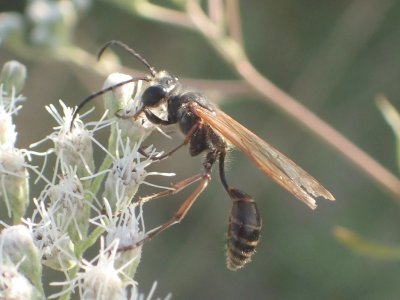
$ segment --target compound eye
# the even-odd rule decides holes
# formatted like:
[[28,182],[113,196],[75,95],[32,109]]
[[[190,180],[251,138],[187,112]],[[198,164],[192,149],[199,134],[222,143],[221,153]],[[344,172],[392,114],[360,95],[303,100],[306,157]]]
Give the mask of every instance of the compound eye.
[[163,87],[159,85],[154,85],[156,86],[151,86],[144,91],[142,95],[142,102],[144,106],[155,106],[162,100],[166,97],[167,92]]

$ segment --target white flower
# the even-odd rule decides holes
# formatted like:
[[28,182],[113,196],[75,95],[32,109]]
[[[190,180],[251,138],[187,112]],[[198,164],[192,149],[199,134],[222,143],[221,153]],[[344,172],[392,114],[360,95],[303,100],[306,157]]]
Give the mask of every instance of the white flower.
[[17,300],[36,299],[36,296],[34,299],[35,292],[34,288],[27,278],[20,274],[15,266],[9,265],[5,265],[0,263],[0,299],[9,300]]
[[[118,268],[115,267],[115,259],[120,255],[117,250],[118,246],[118,240],[116,240],[107,247],[104,246],[104,239],[101,237],[100,244],[100,250],[98,255],[93,260],[89,261],[83,260],[80,266],[83,271],[79,272],[75,278],[69,281],[58,283],[52,283],[52,285],[69,285],[68,289],[63,292],[77,288],[79,288],[80,299],[93,300],[110,300],[108,299],[122,300],[126,299],[126,287],[136,283],[131,279],[124,281],[120,278],[126,278],[124,271],[125,266]],[[55,298],[64,292],[54,295],[48,298]]]
[[[36,143],[31,145],[32,148],[40,144],[46,140],[51,140],[54,144],[54,148],[41,155],[46,155],[52,152],[56,153],[58,159],[57,164],[60,163],[62,169],[66,166],[78,166],[78,174],[92,174],[94,167],[92,141],[104,149],[104,147],[94,139],[93,135],[95,131],[99,130],[111,123],[109,122],[99,122],[84,124],[79,117],[75,118],[73,125],[71,127],[71,123],[73,115],[73,109],[68,107],[60,100],[60,104],[63,108],[64,116],[61,116],[53,105],[45,106],[48,111],[57,122],[59,126],[54,127],[55,132],[51,134],[45,139]],[[58,173],[58,168],[56,168],[55,173]],[[94,127],[91,129],[88,127]]]
[[33,299],[38,296],[37,291],[27,279],[27,278],[41,290],[41,282],[42,270],[37,247],[34,245],[31,233],[27,227],[23,225],[16,225],[4,228],[0,235],[0,299]]
[[17,134],[15,126],[13,123],[13,116],[15,116],[22,107],[22,106],[18,104],[26,99],[22,96],[16,96],[13,88],[13,93],[9,94],[3,89],[3,83],[0,84],[0,145],[7,148],[14,148],[17,137]]
[[117,251],[121,253],[116,259],[115,264],[116,268],[125,266],[125,274],[130,277],[133,277],[141,258],[141,252],[142,246],[135,247],[136,243],[142,240],[146,235],[144,229],[143,213],[140,205],[138,216],[135,212],[138,206],[138,203],[133,203],[116,215],[114,215],[106,198],[104,200],[105,215],[99,217],[99,223],[94,219],[92,223],[104,228],[107,233],[105,240],[107,245],[111,245],[117,241],[118,241],[118,247]]
[[[113,88],[111,92],[105,93],[103,96],[105,108],[109,111],[109,118],[117,121],[118,127],[122,130],[124,137],[128,137],[132,140],[135,141],[141,138],[147,137],[157,126],[150,122],[146,118],[142,116],[136,120],[130,117],[138,110],[143,83],[142,81],[128,83],[116,88]],[[133,78],[129,75],[118,73],[112,73],[106,79],[103,86],[104,89],[114,86],[122,82],[128,81]]]
[[[15,129],[15,125],[13,124],[12,117],[12,113],[11,113],[5,109],[7,108],[2,105],[0,105],[0,144],[9,148],[10,148],[14,147],[17,137],[17,133]],[[0,99],[2,98],[0,95]]]
[[24,86],[26,78],[27,72],[26,67],[18,61],[12,60],[5,63],[0,73],[1,93],[5,92],[5,95],[9,96],[13,99],[16,94],[19,94]]
[[78,120],[75,121],[72,128],[71,127],[73,112],[71,108],[66,107],[64,103],[60,102],[63,108],[64,116],[62,119],[55,107],[52,105],[45,107],[48,111],[56,120],[60,126],[53,128],[59,132],[55,132],[48,137],[53,141],[56,153],[60,161],[62,166],[78,166],[83,163],[87,172],[91,173],[94,168],[92,143],[92,133],[83,126],[83,123]]
[[52,208],[46,210],[44,201],[33,200],[36,206],[35,212],[33,213],[32,220],[28,219],[24,221],[29,227],[32,233],[35,245],[38,247],[43,264],[57,270],[66,271],[76,265],[76,261],[74,255],[74,245],[69,237],[67,233],[67,225],[62,215],[58,215],[58,218],[55,218],[55,214]]
[[[172,176],[176,174],[149,171],[148,166],[161,159],[162,152],[157,152],[153,147],[141,148],[142,141],[155,129],[162,131],[142,114],[135,119],[131,118],[141,107],[141,95],[145,81],[138,81],[111,89],[104,96],[110,111],[109,120],[105,120],[107,111],[100,121],[84,124],[79,115],[74,116],[74,110],[60,101],[63,114],[53,105],[46,106],[47,110],[57,123],[53,132],[32,147],[46,141],[53,142],[51,148],[42,152],[34,152],[15,148],[17,134],[13,118],[22,106],[18,104],[24,98],[16,94],[22,86],[26,70],[14,63],[9,65],[5,77],[10,83],[18,82],[21,87],[0,85],[0,200],[4,199],[8,214],[16,224],[24,215],[29,202],[29,184],[36,184],[42,178],[44,187],[37,198],[33,198],[34,211],[30,218],[22,219],[24,225],[7,226],[0,234],[0,299],[10,300],[27,299],[44,299],[42,276],[42,264],[64,273],[66,282],[58,283],[65,288],[52,298],[63,295],[67,297],[77,289],[81,299],[106,300],[110,299],[133,300],[145,299],[137,290],[137,283],[132,279],[141,258],[142,243],[147,236],[145,232],[142,208],[137,202],[131,203],[140,185],[144,184],[158,188],[171,189],[148,182],[148,177],[153,175]],[[44,0],[30,6],[31,17],[43,25],[37,24],[34,31],[39,41],[40,35],[49,34],[58,21],[51,18],[57,15],[59,6],[49,5]],[[94,132],[112,124],[108,149],[94,138]],[[92,143],[97,144],[106,155],[96,174]],[[41,172],[27,163],[31,154],[45,157]],[[129,81],[131,77],[122,74],[110,75],[106,86],[113,86],[122,80]],[[90,261],[86,260],[87,250],[98,242],[100,236],[100,249],[98,255]],[[54,172],[49,180],[44,174],[48,157],[53,152],[56,156],[50,170]],[[37,173],[38,179],[33,183],[29,182],[28,170]],[[166,118],[166,106],[156,110],[159,117]],[[99,203],[97,195],[104,186],[104,203]],[[154,294],[155,284],[146,299],[150,300]]]
[[9,217],[13,211],[15,219],[18,220],[24,215],[29,202],[28,172],[26,168],[30,166],[25,161],[26,151],[20,150],[15,148],[11,148],[0,146],[0,194],[3,198],[6,204]]
[[[160,128],[159,126],[149,121],[144,114],[139,115],[136,119],[132,118],[141,108],[141,99],[142,93],[149,84],[140,80],[135,82],[131,82],[115,88],[110,92],[105,93],[103,97],[104,99],[105,107],[109,112],[109,118],[115,120],[124,138],[128,138],[132,141],[135,142],[141,139],[145,139],[152,131],[157,130],[162,134],[166,135]],[[114,86],[122,82],[128,81],[133,78],[129,75],[118,73],[112,73],[107,78],[103,86],[104,89]],[[167,116],[167,109],[164,104],[159,107],[154,109],[159,117],[165,119]]]
[[84,188],[76,173],[76,168],[66,167],[63,174],[60,178],[58,184],[51,184],[48,186],[47,193],[43,194],[42,197],[48,196],[50,200],[50,206],[55,215],[57,220],[63,222],[62,226],[68,229],[69,235],[73,241],[77,241],[81,240],[86,236],[87,224],[87,220],[90,215],[90,203],[84,199]]
[[109,172],[105,184],[105,196],[110,202],[113,209],[120,210],[126,207],[136,193],[140,185],[144,184],[155,187],[169,189],[169,188],[152,184],[145,180],[149,176],[155,175],[164,176],[174,176],[174,173],[150,172],[144,170],[155,161],[151,158],[155,158],[163,154],[158,152],[150,147],[141,151],[147,152],[147,157],[145,157],[140,153],[141,141],[137,142],[132,148],[128,139],[125,145],[122,144],[122,139],[120,134],[118,133],[117,142],[122,150],[121,156],[114,159],[114,163]]
[[17,134],[12,118],[17,112],[22,107],[17,104],[23,99],[21,97],[17,97],[13,94],[9,97],[4,96],[4,92],[0,86],[0,194],[4,200],[7,208],[8,216],[11,217],[11,213],[13,213],[16,220],[18,220],[23,216],[28,205],[29,198],[28,175],[27,169],[29,166],[25,161],[25,157],[30,155],[28,151],[15,148],[15,145]]
[[85,272],[80,274],[82,279],[81,286],[83,291],[82,295],[82,299],[92,299],[101,300],[116,299],[114,300],[124,299],[125,293],[125,287],[120,277],[123,272],[123,269],[116,269],[114,265],[116,257],[120,254],[117,253],[118,241],[114,242],[104,249],[103,240],[101,240],[101,247],[100,252],[97,258],[97,264],[94,263],[94,260],[91,262],[84,261],[82,267]]
[[2,249],[2,254],[7,256],[13,263],[15,265],[20,264],[20,269],[24,275],[30,279],[34,284],[40,285],[41,281],[42,270],[40,261],[38,248],[34,245],[32,234],[26,226],[22,225],[15,225],[4,229],[0,235],[0,246]]

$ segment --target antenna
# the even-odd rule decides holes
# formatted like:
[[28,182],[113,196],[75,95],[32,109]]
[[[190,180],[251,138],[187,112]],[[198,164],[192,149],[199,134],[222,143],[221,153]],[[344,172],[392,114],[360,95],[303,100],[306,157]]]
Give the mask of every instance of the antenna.
[[105,93],[113,90],[114,89],[129,83],[142,80],[143,81],[149,81],[152,79],[151,78],[147,76],[145,77],[135,77],[128,80],[123,81],[116,84],[103,89],[92,94],[87,97],[81,101],[77,107],[77,109],[75,110],[71,120],[70,130],[72,130],[73,123],[76,118],[78,114],[85,105],[93,99]]
[[144,59],[141,55],[124,43],[120,41],[116,40],[111,40],[102,46],[99,52],[97,57],[99,59],[107,48],[113,45],[116,45],[120,47],[137,58],[139,60],[148,68],[150,72],[152,77],[155,77],[156,73],[157,73],[155,69],[148,63],[146,59]]
[[112,45],[116,45],[120,47],[137,58],[140,61],[149,69],[151,76],[135,77],[125,81],[123,81],[114,85],[101,90],[90,95],[84,99],[80,102],[72,117],[70,128],[71,131],[73,123],[76,117],[83,107],[89,102],[93,99],[107,92],[131,82],[140,81],[140,80],[149,82],[153,78],[156,76],[157,72],[141,55],[124,43],[120,41],[116,40],[111,40],[102,46],[97,56],[98,60],[99,60],[106,49]]

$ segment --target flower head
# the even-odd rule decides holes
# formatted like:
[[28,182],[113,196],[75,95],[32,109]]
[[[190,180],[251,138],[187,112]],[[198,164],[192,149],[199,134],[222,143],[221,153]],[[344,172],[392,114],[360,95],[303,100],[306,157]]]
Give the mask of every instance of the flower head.
[[[144,180],[149,176],[155,175],[166,176],[174,176],[174,173],[150,172],[146,171],[146,168],[152,164],[158,156],[163,154],[158,152],[153,148],[149,147],[146,149],[141,149],[141,143],[139,140],[132,148],[128,138],[125,145],[122,144],[122,139],[119,134],[117,140],[122,149],[121,156],[114,159],[114,163],[109,172],[105,184],[105,196],[110,202],[112,207],[120,210],[127,206],[137,191],[140,185],[144,184],[161,188],[168,188],[152,184]],[[117,150],[117,155],[120,153]]]
[[7,93],[8,96],[14,95],[20,93],[25,83],[27,72],[26,68],[24,65],[17,61],[12,60],[4,64],[4,65],[0,74],[0,82],[2,85],[2,90]]
[[26,277],[21,274],[15,266],[0,263],[0,299],[9,300],[15,300],[36,299],[40,299],[35,290],[33,286]]
[[[4,229],[0,235],[0,268],[5,269],[4,273],[0,271],[0,286],[4,283],[4,287],[0,287],[0,296],[1,294],[1,290],[6,288],[5,282],[9,281],[10,287],[14,284],[22,284],[26,289],[24,293],[29,291],[31,293],[33,289],[30,284],[26,285],[24,283],[27,277],[38,289],[41,289],[41,275],[42,269],[38,252],[38,250],[33,241],[32,234],[26,226],[22,225],[15,225]],[[4,292],[6,293],[12,294],[16,292],[11,289]],[[15,299],[13,298],[4,298],[0,297],[0,299]],[[18,272],[14,266],[18,266],[19,271]],[[13,287],[18,291],[18,286]],[[14,276],[17,281],[13,281]],[[21,300],[26,298],[17,298]]]
[[73,111],[72,109],[67,107],[61,102],[60,102],[64,112],[64,116],[62,119],[53,105],[47,106],[46,108],[51,115],[58,121],[59,125],[53,129],[58,130],[48,137],[53,141],[56,153],[60,160],[62,166],[79,166],[83,164],[87,172],[91,173],[94,168],[92,142],[92,133],[85,128],[79,119],[74,122],[72,130],[71,126]]
[[[116,267],[123,267],[125,270],[125,274],[129,277],[133,277],[141,258],[141,245],[137,247],[135,245],[146,237],[144,226],[143,215],[142,209],[137,203],[133,203],[117,214],[113,214],[113,213],[107,199],[104,199],[105,207],[105,215],[100,217],[98,223],[95,219],[92,222],[104,228],[107,233],[105,239],[106,245],[110,245],[117,241],[118,241],[118,246],[117,251],[121,253],[115,260]],[[135,214],[137,209],[139,209],[139,213]]]
[[25,161],[25,156],[26,152],[15,148],[11,148],[0,146],[0,194],[3,198],[6,204],[8,214],[11,218],[11,213],[13,213],[15,219],[18,220],[24,215],[29,203],[29,191],[28,180],[29,176],[27,170],[28,165]]
[[13,117],[21,107],[17,104],[24,98],[13,93],[8,97],[0,85],[0,195],[4,200],[7,208],[8,216],[14,215],[15,219],[19,220],[24,214],[28,205],[29,192],[28,179],[28,174],[27,169],[29,166],[25,161],[26,156],[29,155],[28,151],[15,148],[17,134],[13,121]]
[[63,227],[68,228],[69,235],[73,241],[78,241],[83,239],[86,235],[87,220],[90,214],[90,203],[84,198],[84,188],[76,173],[77,168],[67,167],[64,170],[64,174],[61,175],[57,184],[49,184],[47,191],[47,195],[50,200],[50,205],[49,205],[56,216],[56,219],[63,222]]
[[[128,83],[114,89],[109,93],[105,93],[103,97],[104,99],[105,107],[109,112],[109,118],[116,121],[119,129],[120,129],[123,137],[129,139],[134,142],[147,137],[154,130],[162,131],[158,126],[148,120],[145,115],[142,114],[133,119],[133,117],[137,111],[141,108],[141,96],[143,91],[147,84],[140,80],[139,81]],[[128,75],[119,73],[113,73],[108,76],[102,88],[108,88],[125,81],[129,81],[132,77]],[[160,117],[166,117],[166,106],[162,106],[157,109]]]
[[45,201],[33,199],[36,207],[32,220],[28,219],[24,221],[29,227],[32,233],[34,242],[39,251],[42,263],[56,270],[66,271],[76,265],[76,261],[74,258],[74,245],[67,233],[67,224],[60,214],[57,219],[52,207],[46,210]]
[[[57,122],[59,126],[54,127],[55,131],[43,140],[31,145],[32,148],[40,144],[46,140],[51,140],[54,144],[54,148],[43,154],[47,155],[51,152],[55,152],[62,169],[66,166],[76,166],[78,174],[85,175],[92,174],[94,167],[93,152],[92,141],[102,147],[93,136],[94,132],[110,124],[110,122],[100,122],[84,124],[79,117],[75,118],[74,122],[71,127],[73,115],[73,109],[68,107],[60,100],[60,104],[63,108],[64,116],[61,116],[54,105],[45,106],[47,110]],[[88,128],[93,127],[92,130]],[[54,171],[57,173],[58,169]]]
[[[98,255],[93,260],[89,261],[83,260],[80,265],[81,270],[73,280],[60,283],[53,283],[53,285],[69,285],[69,289],[72,290],[76,287],[79,287],[80,299],[86,299],[107,300],[109,299],[122,300],[126,299],[126,287],[136,283],[130,279],[124,282],[121,278],[126,276],[124,273],[124,266],[120,268],[115,268],[115,260],[120,255],[117,250],[119,241],[115,239],[107,248],[104,244],[104,239],[101,237],[100,244],[100,250]],[[57,297],[59,294],[51,295],[51,299]]]

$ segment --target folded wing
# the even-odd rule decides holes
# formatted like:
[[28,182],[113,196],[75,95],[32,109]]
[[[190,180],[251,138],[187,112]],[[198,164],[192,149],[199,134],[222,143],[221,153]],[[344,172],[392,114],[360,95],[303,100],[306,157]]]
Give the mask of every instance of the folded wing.
[[191,103],[191,108],[195,114],[199,116],[203,121],[209,125],[223,136],[231,143],[252,160],[264,173],[272,178],[276,182],[306,204],[313,209],[317,207],[315,198],[320,197],[330,200],[335,200],[332,194],[314,178],[290,159],[253,133],[245,127],[225,113],[217,108],[212,111],[206,109],[195,103]]

